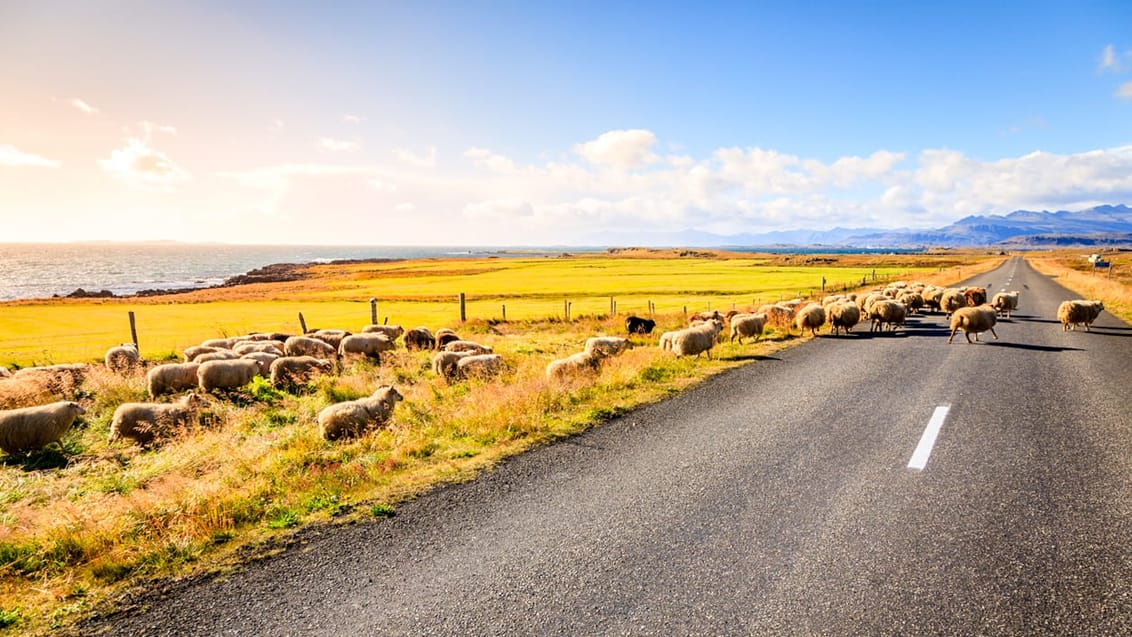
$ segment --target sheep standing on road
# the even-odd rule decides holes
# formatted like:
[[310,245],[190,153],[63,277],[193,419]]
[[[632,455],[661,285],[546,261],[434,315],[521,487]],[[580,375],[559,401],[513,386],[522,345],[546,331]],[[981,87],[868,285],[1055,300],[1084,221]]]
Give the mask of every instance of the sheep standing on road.
[[147,445],[160,438],[167,436],[185,428],[196,419],[199,409],[204,403],[203,399],[195,393],[190,393],[173,403],[124,403],[118,406],[113,415],[109,437],[109,443],[121,438],[129,439],[143,446]]
[[9,454],[36,450],[59,440],[70,427],[77,416],[87,412],[77,403],[72,401],[59,401],[51,404],[0,411],[0,449]]
[[825,324],[826,318],[825,310],[820,303],[811,303],[799,309],[795,317],[795,325],[804,336],[805,329],[811,329],[811,336],[817,336],[817,329]]
[[1076,325],[1084,325],[1086,331],[1091,331],[1090,326],[1104,309],[1103,303],[1099,300],[1091,300],[1078,299],[1063,301],[1059,306],[1057,313],[1058,320],[1063,325],[1063,331],[1074,330]]
[[992,300],[992,304],[999,316],[1010,318],[1013,311],[1017,309],[1019,301],[1019,291],[1010,291],[1008,292],[1000,292],[995,294]]
[[997,341],[998,337],[993,327],[996,323],[996,310],[990,305],[985,304],[977,306],[971,306],[960,308],[953,313],[950,320],[950,333],[947,343],[951,343],[957,330],[963,330],[968,343],[972,343],[970,334],[975,334],[975,342],[978,342],[978,334],[989,330]]
[[320,429],[320,435],[327,440],[337,440],[343,438],[356,437],[384,425],[390,420],[396,403],[403,400],[403,396],[392,386],[381,386],[370,397],[332,404],[320,411],[317,418]]
[[847,334],[860,320],[860,310],[854,302],[848,301],[832,303],[827,309],[827,313],[831,332],[837,336],[842,328]]
[[870,331],[874,331],[878,332],[883,331],[886,325],[893,332],[897,326],[902,326],[906,320],[907,314],[907,309],[902,303],[892,300],[882,300],[876,302],[870,307],[869,312],[873,322]]

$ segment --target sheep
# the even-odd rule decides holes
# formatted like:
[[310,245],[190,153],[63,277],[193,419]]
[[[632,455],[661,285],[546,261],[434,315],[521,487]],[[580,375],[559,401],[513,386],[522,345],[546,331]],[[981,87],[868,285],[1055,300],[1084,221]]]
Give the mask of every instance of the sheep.
[[485,378],[495,375],[502,371],[503,367],[502,357],[497,354],[471,354],[457,359],[455,375],[458,378],[468,378],[472,377]]
[[975,333],[975,341],[978,342],[978,333],[989,330],[997,341],[997,335],[993,329],[996,322],[996,312],[991,305],[983,304],[983,305],[960,308],[953,313],[950,319],[950,333],[947,343],[951,343],[957,330],[963,330],[968,343],[972,343],[970,335]]
[[964,297],[968,306],[979,306],[985,304],[987,301],[987,292],[985,288],[977,287],[969,287],[964,290]]
[[211,361],[234,360],[240,358],[240,356],[231,350],[222,350],[214,352],[201,354],[193,358],[191,362],[202,363]]
[[791,308],[778,304],[761,305],[755,313],[766,314],[768,318],[768,324],[773,327],[784,330],[789,330],[794,318],[794,312]]
[[672,344],[677,331],[669,331],[661,334],[658,345],[663,351],[672,351]]
[[12,374],[6,367],[0,366],[0,378],[10,378]]
[[870,308],[869,313],[872,318],[871,332],[878,332],[882,331],[886,325],[893,331],[899,326],[904,324],[907,316],[907,309],[903,304],[891,299],[874,302]]
[[635,316],[629,316],[626,320],[626,329],[628,334],[650,334],[654,329],[656,324],[654,320]]
[[247,384],[257,375],[261,374],[261,366],[258,361],[247,359],[236,359],[232,360],[215,360],[201,363],[197,371],[199,389],[204,393],[214,389],[232,389],[241,387]]
[[595,351],[599,350],[606,356],[610,356],[619,354],[631,347],[631,343],[627,338],[617,337],[591,337],[586,340],[584,348],[585,351]]
[[318,340],[330,345],[336,350],[339,346],[343,338],[352,334],[352,333],[346,330],[334,329],[319,329],[305,335],[310,338]]
[[712,320],[717,320],[722,321],[724,317],[717,311],[714,310],[710,311],[697,312],[688,316],[689,326],[696,322],[706,322]]
[[196,420],[198,412],[204,401],[198,394],[190,393],[172,403],[149,403],[133,402],[120,404],[113,413],[108,442],[112,443],[121,438],[132,440],[140,445],[145,446],[160,438],[167,436],[184,427]]
[[947,288],[940,297],[940,307],[947,317],[950,317],[953,312],[958,309],[967,305],[965,296],[963,291],[955,288]]
[[883,293],[879,292],[871,292],[858,298],[856,303],[860,311],[862,320],[868,320],[870,317],[869,309],[876,301],[886,299]]
[[432,368],[434,373],[448,381],[453,380],[456,376],[456,366],[459,359],[469,355],[474,355],[470,352],[458,352],[440,351],[433,356],[432,363]]
[[843,301],[834,303],[827,308],[827,316],[830,326],[831,333],[839,335],[840,329],[844,328],[847,334],[860,321],[861,315],[860,310],[854,302],[850,301]]
[[230,349],[238,340],[249,340],[244,338],[229,337],[227,338],[216,338],[203,341],[200,346],[205,347],[209,347],[223,349]]
[[403,396],[392,386],[382,386],[377,389],[371,397],[333,404],[320,411],[317,418],[320,429],[320,435],[327,440],[336,440],[342,438],[359,436],[388,422],[398,401],[403,400]]
[[152,398],[165,393],[174,393],[196,387],[198,383],[197,373],[200,363],[190,362],[186,363],[174,363],[155,366],[148,371],[146,375],[147,391]]
[[306,356],[312,356],[316,358],[334,359],[337,355],[337,348],[322,340],[308,336],[294,336],[287,339],[284,344],[284,355],[289,357]]
[[456,341],[461,340],[459,336],[452,330],[447,328],[442,328],[437,331],[435,338],[436,342],[436,349],[441,350],[449,343]]
[[765,329],[768,319],[767,314],[753,313],[745,313],[732,316],[730,323],[730,342],[734,342],[737,336],[741,345],[744,338],[754,337],[755,343],[759,340]]
[[112,372],[120,374],[128,373],[140,364],[140,359],[137,347],[134,343],[125,343],[108,349],[104,357],[105,366]]
[[443,347],[443,351],[458,352],[469,352],[475,354],[488,354],[493,353],[493,348],[489,346],[483,345],[472,341],[460,340],[447,342]]
[[320,359],[308,356],[300,356],[298,357],[282,357],[277,359],[270,364],[269,374],[272,385],[278,388],[292,388],[309,381],[312,376],[317,373],[331,373],[334,369],[334,362],[328,359]]
[[1087,332],[1091,331],[1090,326],[1104,309],[1103,302],[1099,300],[1091,300],[1077,299],[1062,302],[1058,307],[1057,316],[1063,327],[1063,331],[1074,330],[1076,325],[1083,324]]
[[573,354],[565,358],[552,360],[546,367],[547,380],[554,382],[560,382],[571,376],[586,374],[595,374],[599,371],[603,355],[600,350],[588,350]]
[[339,356],[344,357],[351,354],[362,355],[380,361],[380,353],[394,349],[396,344],[385,333],[371,332],[372,333],[351,334],[342,339],[338,349]]
[[688,356],[699,356],[706,352],[710,360],[711,356],[710,351],[714,345],[717,337],[723,328],[722,320],[713,319],[701,325],[678,330],[672,338],[671,350],[677,357]]
[[43,390],[55,394],[61,394],[74,391],[83,383],[89,366],[81,364],[62,364],[22,368],[12,373],[12,380],[20,380],[39,385]]
[[905,305],[909,314],[915,313],[923,307],[925,303],[921,294],[910,290],[905,290],[899,294],[896,300]]
[[230,351],[231,347],[223,347],[207,345],[200,345],[198,346],[190,346],[183,351],[184,362],[194,362],[200,356],[213,353]]
[[48,404],[0,411],[0,449],[10,454],[37,450],[53,442],[57,442],[71,426],[77,416],[87,412],[75,401],[59,401]]
[[812,336],[817,336],[816,329],[825,324],[826,318],[824,308],[818,303],[811,303],[799,309],[795,317],[795,325],[803,335],[805,330],[810,328]]
[[991,303],[999,315],[1007,318],[1011,318],[1012,312],[1017,309],[1019,301],[1020,292],[1016,291],[1004,292],[995,293]]
[[259,341],[243,341],[236,343],[231,349],[239,356],[251,353],[270,353],[279,356],[283,355],[283,343],[277,341],[265,340]]
[[260,374],[265,376],[269,373],[270,366],[274,361],[281,357],[281,355],[268,352],[251,352],[240,356],[241,359],[256,360],[260,365]]
[[229,347],[233,347],[236,342],[245,341],[277,341],[281,343],[291,336],[290,334],[274,332],[266,333],[259,332],[261,333],[251,333],[247,335],[233,339]]
[[941,309],[941,299],[945,290],[946,289],[936,286],[926,286],[921,293],[925,306],[938,311]]
[[404,335],[403,341],[406,347],[410,351],[435,349],[436,345],[436,340],[434,336],[428,328],[421,326],[408,330]]
[[399,325],[370,324],[362,328],[362,333],[375,333],[384,334],[391,342],[404,335],[404,329]]

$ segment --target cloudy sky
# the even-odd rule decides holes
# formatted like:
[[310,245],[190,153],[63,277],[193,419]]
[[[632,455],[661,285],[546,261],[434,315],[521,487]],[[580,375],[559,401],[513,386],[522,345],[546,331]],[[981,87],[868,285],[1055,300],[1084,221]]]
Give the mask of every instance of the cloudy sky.
[[515,245],[590,244],[639,232],[695,230],[723,234],[842,227],[937,227],[969,215],[1028,209],[1078,209],[1102,203],[1132,202],[1132,2],[672,2],[227,2],[6,0],[0,11],[0,241],[140,240],[163,239],[241,243]]

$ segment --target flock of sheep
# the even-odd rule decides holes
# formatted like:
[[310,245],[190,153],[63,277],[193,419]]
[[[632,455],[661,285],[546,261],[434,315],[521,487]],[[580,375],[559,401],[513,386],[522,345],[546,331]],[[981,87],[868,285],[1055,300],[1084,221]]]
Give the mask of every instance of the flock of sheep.
[[[359,356],[378,363],[383,353],[393,350],[399,337],[408,351],[433,351],[431,369],[448,382],[493,377],[505,369],[504,360],[488,346],[460,338],[452,329],[439,329],[435,334],[423,326],[404,331],[399,325],[366,325],[360,333],[325,329],[301,335],[255,333],[240,337],[211,339],[183,351],[184,362],[153,365],[146,373],[146,390],[153,401],[165,395],[186,392],[173,402],[127,402],[117,406],[110,427],[110,442],[124,439],[145,446],[192,425],[205,401],[204,396],[242,388],[258,376],[268,378],[274,387],[289,390],[300,388],[316,376],[338,373],[345,359]],[[728,333],[730,341],[759,340],[768,327],[814,334],[827,323],[832,334],[848,333],[860,323],[871,322],[870,332],[892,331],[903,325],[908,315],[927,309],[944,312],[950,319],[949,344],[959,330],[969,340],[988,330],[997,339],[994,327],[998,317],[1009,317],[1018,306],[1019,292],[1001,292],[988,300],[985,288],[946,288],[918,283],[898,282],[869,293],[827,296],[819,302],[805,303],[800,299],[761,306],[751,312],[702,312],[689,317],[688,326],[659,335],[658,347],[679,357],[710,355],[712,347]],[[0,411],[0,449],[10,454],[35,450],[58,441],[85,409],[75,401],[64,401]],[[329,440],[356,437],[387,424],[401,395],[393,386],[383,385],[366,398],[334,403],[321,410],[317,417],[321,437]],[[583,351],[551,361],[544,372],[549,383],[560,383],[572,377],[596,375],[604,361],[629,349],[631,341],[625,337],[597,336],[586,339]],[[80,385],[88,365],[74,364],[19,369],[12,374],[0,366],[0,382],[32,382],[53,393]],[[1057,316],[1065,331],[1082,324],[1087,331],[1103,309],[1101,301],[1074,300],[1061,303]],[[122,374],[140,373],[144,366],[133,343],[109,348],[103,362],[109,371]],[[656,322],[632,315],[625,322],[630,336],[651,334]]]

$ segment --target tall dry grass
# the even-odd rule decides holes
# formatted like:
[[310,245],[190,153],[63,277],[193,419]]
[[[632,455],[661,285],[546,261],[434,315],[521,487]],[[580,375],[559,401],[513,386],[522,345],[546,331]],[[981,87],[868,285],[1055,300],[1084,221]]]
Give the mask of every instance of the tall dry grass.
[[1080,298],[1103,300],[1106,311],[1132,324],[1132,256],[1121,253],[1105,256],[1112,264],[1111,269],[1095,271],[1079,251],[1060,251],[1028,258],[1034,267],[1044,274],[1052,277],[1060,284],[1078,294]]

